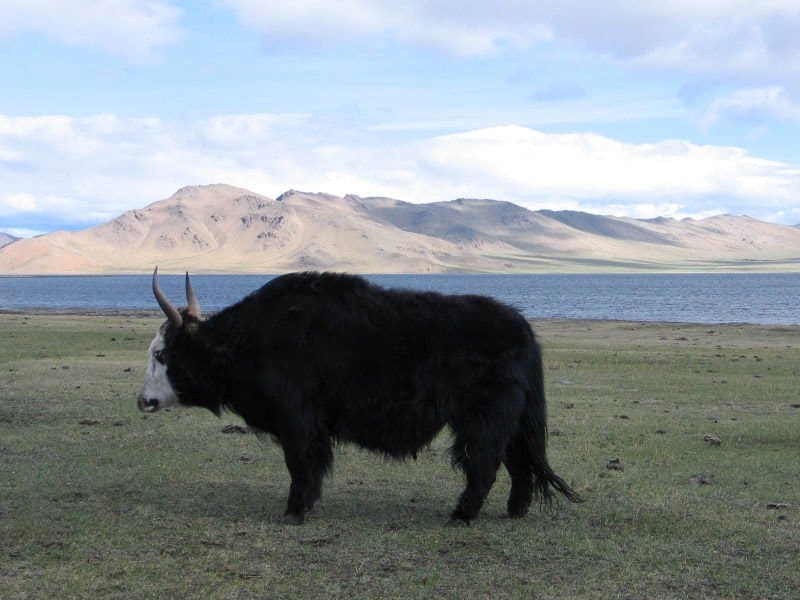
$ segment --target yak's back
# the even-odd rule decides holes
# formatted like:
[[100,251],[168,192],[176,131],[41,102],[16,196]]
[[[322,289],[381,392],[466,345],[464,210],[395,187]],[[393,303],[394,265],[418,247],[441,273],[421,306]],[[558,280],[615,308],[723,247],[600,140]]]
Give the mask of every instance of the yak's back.
[[319,333],[327,333],[341,340],[381,340],[386,344],[435,347],[441,349],[482,351],[494,354],[510,348],[519,348],[533,343],[533,335],[525,319],[515,310],[489,297],[477,295],[451,295],[428,291],[387,288],[370,283],[362,277],[348,274],[321,272],[302,272],[283,275],[272,280],[253,295],[265,311],[300,326],[302,322]]
[[321,297],[328,296],[336,296],[344,294],[361,294],[366,292],[370,287],[374,287],[362,277],[355,275],[343,273],[307,271],[303,272],[290,273],[276,277],[260,289],[257,293],[270,296],[302,294],[308,294]]

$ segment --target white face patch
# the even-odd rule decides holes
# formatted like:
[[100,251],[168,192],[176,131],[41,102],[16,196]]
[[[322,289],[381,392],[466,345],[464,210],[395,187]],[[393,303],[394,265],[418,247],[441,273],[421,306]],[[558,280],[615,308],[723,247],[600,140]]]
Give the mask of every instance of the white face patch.
[[167,364],[160,358],[165,346],[162,327],[157,333],[149,348],[149,354],[144,386],[138,400],[139,409],[146,412],[153,412],[177,404],[178,399],[167,376]]

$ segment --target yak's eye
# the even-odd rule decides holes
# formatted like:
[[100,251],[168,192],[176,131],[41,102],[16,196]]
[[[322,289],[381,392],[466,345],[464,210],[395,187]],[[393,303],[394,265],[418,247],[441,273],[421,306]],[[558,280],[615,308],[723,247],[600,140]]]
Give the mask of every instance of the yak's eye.
[[153,352],[153,356],[155,360],[161,364],[165,364],[165,361],[164,354],[163,350],[157,350]]

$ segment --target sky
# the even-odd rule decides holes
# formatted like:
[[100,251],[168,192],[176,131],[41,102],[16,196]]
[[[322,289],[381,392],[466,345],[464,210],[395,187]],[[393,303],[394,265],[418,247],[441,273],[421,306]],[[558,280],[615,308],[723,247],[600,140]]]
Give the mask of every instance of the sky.
[[578,2],[573,0],[340,0],[336,4],[314,0],[0,0],[0,230],[23,237],[61,229],[82,229],[165,198],[187,184],[228,183],[274,198],[286,190],[391,197],[415,203],[479,197],[510,201],[532,209],[565,209],[636,218],[700,218],[728,212],[783,224],[800,224],[800,4],[797,0],[615,0]]

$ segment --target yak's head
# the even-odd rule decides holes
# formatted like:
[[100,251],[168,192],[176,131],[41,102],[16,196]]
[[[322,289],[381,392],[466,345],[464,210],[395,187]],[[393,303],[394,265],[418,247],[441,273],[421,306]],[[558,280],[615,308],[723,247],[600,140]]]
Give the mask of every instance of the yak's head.
[[169,303],[159,286],[156,267],[152,280],[153,293],[159,305],[167,317],[166,321],[162,324],[150,346],[144,386],[138,397],[137,403],[139,409],[145,412],[153,412],[177,404],[181,400],[179,391],[170,379],[170,371],[174,373],[179,370],[176,365],[169,365],[179,357],[178,346],[181,340],[191,337],[198,326],[201,316],[200,306],[194,293],[187,272],[185,283],[188,307],[178,310]]

